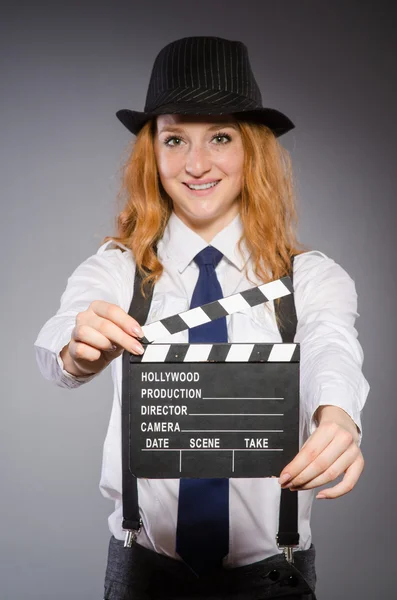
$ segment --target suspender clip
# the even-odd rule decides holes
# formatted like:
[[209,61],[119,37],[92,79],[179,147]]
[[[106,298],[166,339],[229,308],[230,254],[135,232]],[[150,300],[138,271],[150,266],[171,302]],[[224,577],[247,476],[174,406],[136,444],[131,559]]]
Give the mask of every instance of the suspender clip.
[[285,557],[287,561],[291,564],[293,564],[294,560],[293,554],[293,550],[294,546],[279,546],[283,551]]
[[[293,549],[299,546],[299,534],[277,534],[276,540],[278,547],[282,550],[287,561],[291,564],[294,562]],[[280,538],[282,537],[284,538],[283,543],[280,543]],[[291,543],[285,543],[289,541]]]
[[125,537],[124,546],[126,548],[130,548],[132,547],[132,543],[136,540],[142,528],[142,521],[140,518],[139,522],[138,529],[132,530],[127,530],[126,533]]

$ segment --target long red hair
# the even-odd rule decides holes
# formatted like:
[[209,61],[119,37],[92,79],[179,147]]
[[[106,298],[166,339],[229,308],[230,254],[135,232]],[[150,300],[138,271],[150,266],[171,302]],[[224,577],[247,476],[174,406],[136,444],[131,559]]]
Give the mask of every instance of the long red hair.
[[[287,275],[290,270],[292,256],[309,250],[297,240],[298,217],[290,155],[267,126],[255,123],[237,121],[244,149],[243,183],[241,193],[240,213],[243,226],[243,234],[239,244],[244,240],[251,257],[254,272],[264,283]],[[122,203],[122,208],[117,217],[117,235],[107,236],[102,243],[112,239],[120,242],[131,249],[138,269],[144,274],[144,284],[153,285],[162,274],[163,267],[155,251],[156,244],[162,237],[172,210],[172,202],[162,187],[158,174],[154,151],[155,119],[146,123],[128,149],[128,157],[121,167],[121,187],[117,197]]]

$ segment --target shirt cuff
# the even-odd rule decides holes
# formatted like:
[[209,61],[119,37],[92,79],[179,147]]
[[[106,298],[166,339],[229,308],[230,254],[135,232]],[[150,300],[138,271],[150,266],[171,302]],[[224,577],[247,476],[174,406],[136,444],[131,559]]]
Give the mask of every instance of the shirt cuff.
[[76,376],[70,373],[64,369],[64,364],[60,355],[61,351],[56,354],[56,358],[58,366],[60,372],[59,377],[60,382],[64,383],[64,387],[73,388],[79,387],[83,383],[89,382],[97,375],[96,373],[84,376]]

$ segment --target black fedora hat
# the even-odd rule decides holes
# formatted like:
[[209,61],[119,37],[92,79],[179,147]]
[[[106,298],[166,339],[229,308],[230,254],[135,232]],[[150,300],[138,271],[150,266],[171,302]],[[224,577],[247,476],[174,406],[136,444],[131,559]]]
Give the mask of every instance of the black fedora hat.
[[125,109],[118,110],[116,114],[118,118],[129,131],[136,135],[147,121],[156,115],[165,114],[183,114],[212,115],[233,114],[238,118],[267,125],[277,137],[289,131],[295,127],[291,120],[283,113],[275,109],[263,107],[261,94],[250,65],[247,48],[241,41],[233,41],[217,37],[197,36],[178,39],[165,46],[156,57],[150,78],[144,111],[142,112]]

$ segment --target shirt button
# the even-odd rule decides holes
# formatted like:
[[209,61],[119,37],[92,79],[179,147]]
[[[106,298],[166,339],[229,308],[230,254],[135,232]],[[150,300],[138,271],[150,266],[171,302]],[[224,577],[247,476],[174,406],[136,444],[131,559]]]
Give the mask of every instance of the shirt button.
[[289,576],[287,580],[287,584],[291,587],[294,587],[298,586],[299,582],[298,576],[292,575],[290,576]]
[[279,579],[280,575],[279,571],[277,570],[272,570],[268,575],[269,578],[273,581],[277,581]]

